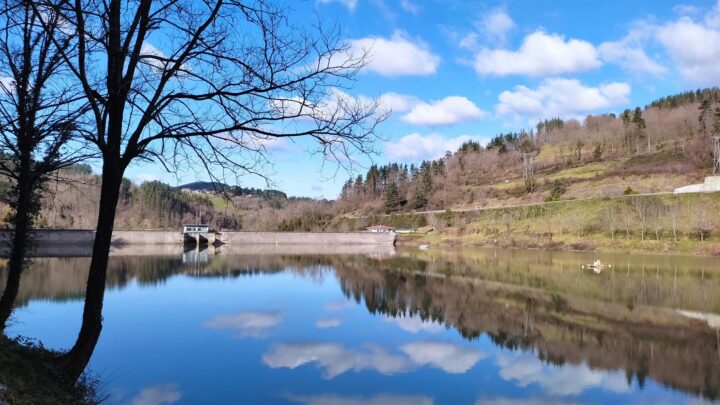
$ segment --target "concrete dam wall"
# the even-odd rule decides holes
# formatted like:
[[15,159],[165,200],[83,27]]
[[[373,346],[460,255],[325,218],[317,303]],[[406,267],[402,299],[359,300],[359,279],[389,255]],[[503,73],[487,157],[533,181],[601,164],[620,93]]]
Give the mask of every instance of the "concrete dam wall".
[[[337,233],[271,232],[224,232],[220,233],[207,233],[208,244],[256,245],[286,245],[290,244],[319,245],[387,244],[392,245],[395,241],[395,233]],[[112,239],[112,244],[117,246],[130,245],[176,244],[181,246],[185,241],[184,233],[177,231],[114,231]],[[39,246],[77,245],[92,245],[95,235],[95,230],[74,230],[43,229],[34,231],[36,241]],[[8,230],[0,230],[0,245],[9,245],[12,233]]]

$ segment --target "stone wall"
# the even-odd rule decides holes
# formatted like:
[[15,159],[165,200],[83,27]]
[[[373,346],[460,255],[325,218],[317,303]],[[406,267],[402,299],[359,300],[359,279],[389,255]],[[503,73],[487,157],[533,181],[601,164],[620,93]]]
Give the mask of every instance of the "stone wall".
[[[312,245],[395,244],[395,233],[302,233],[280,232],[225,232],[206,235],[210,245],[217,240],[223,244],[251,245],[255,244],[268,245],[283,245],[287,244]],[[117,247],[128,245],[159,245],[170,244],[181,245],[185,242],[182,232],[178,231],[114,231],[112,241],[113,245]],[[91,246],[94,240],[95,232],[91,230],[73,230],[44,229],[35,231],[36,239],[39,246]],[[11,236],[10,230],[0,230],[0,245],[9,245]]]

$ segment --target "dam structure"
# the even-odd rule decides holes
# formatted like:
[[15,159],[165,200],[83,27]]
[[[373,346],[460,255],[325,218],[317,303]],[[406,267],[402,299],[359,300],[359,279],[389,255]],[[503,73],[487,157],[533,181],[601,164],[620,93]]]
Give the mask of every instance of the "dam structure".
[[[215,232],[202,230],[183,231],[147,230],[117,230],[113,232],[112,245],[116,246],[137,245],[185,245],[189,244],[228,245],[355,245],[375,244],[395,245],[396,233],[346,232],[272,232],[226,231]],[[92,246],[95,236],[95,230],[53,229],[38,229],[33,231],[33,237],[37,246],[87,245]],[[0,247],[7,249],[11,241],[12,230],[5,229],[0,231]]]

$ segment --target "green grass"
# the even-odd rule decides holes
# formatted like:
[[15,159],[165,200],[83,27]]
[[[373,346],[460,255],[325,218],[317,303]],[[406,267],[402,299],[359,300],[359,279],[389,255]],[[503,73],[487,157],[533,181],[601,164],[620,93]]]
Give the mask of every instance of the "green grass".
[[[502,208],[475,212],[443,214],[428,222],[436,226],[433,231],[422,235],[401,236],[400,241],[476,245],[494,245],[506,247],[522,247],[555,249],[666,252],[708,255],[720,255],[720,223],[714,213],[720,211],[720,193],[676,196],[670,195],[647,197],[605,198],[512,208]],[[677,211],[676,222],[677,241],[673,238],[672,219],[668,211],[674,206]],[[646,202],[645,236],[642,241],[641,202]],[[608,212],[612,212],[612,217],[615,224],[615,238],[611,235]],[[700,241],[700,227],[707,229],[705,240]],[[660,236],[657,241],[655,231],[659,224]],[[655,219],[659,212],[660,218],[659,223]]]

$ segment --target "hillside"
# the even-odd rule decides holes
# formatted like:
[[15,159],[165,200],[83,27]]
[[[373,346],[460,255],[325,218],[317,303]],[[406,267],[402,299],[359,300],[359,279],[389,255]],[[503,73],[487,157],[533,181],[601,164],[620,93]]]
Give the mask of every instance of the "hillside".
[[278,190],[268,189],[248,188],[237,186],[231,186],[223,183],[198,181],[174,187],[179,190],[186,190],[214,194],[221,194],[226,193],[232,196],[254,196],[269,199],[276,198],[287,199],[287,195],[283,192]]
[[[532,129],[498,135],[487,145],[469,142],[440,159],[413,164],[395,163],[370,167],[365,175],[348,179],[336,201],[319,201],[307,198],[289,198],[281,191],[230,186],[222,183],[196,182],[174,187],[157,182],[136,184],[124,180],[116,225],[118,229],[173,229],[186,222],[208,222],[215,228],[273,231],[357,230],[377,220],[380,214],[400,215],[431,210],[462,209],[621,196],[629,194],[669,192],[678,187],[699,182],[712,171],[712,135],[720,132],[720,89],[712,88],[671,95],[617,115],[612,113],[587,116],[583,121],[554,118],[541,121]],[[88,166],[78,165],[63,171],[61,177],[70,182],[51,181],[47,187],[45,207],[37,221],[37,227],[90,228],[94,227],[99,195],[99,179]],[[456,225],[442,226],[444,234],[462,231],[470,222],[456,219]],[[439,222],[437,218],[426,218],[419,222]],[[554,232],[566,234],[562,226]],[[6,205],[0,204],[7,215]]]
[[418,165],[398,163],[370,167],[365,175],[349,179],[343,188],[339,202],[343,212],[361,215],[506,205],[546,201],[615,196],[630,192],[643,193],[668,192],[680,186],[700,182],[704,176],[712,173],[712,135],[720,132],[720,89],[712,88],[665,97],[651,103],[644,109],[639,107],[616,114],[591,115],[580,121],[555,118],[540,122],[530,130],[497,135],[486,147],[471,141],[438,160],[422,162]]

